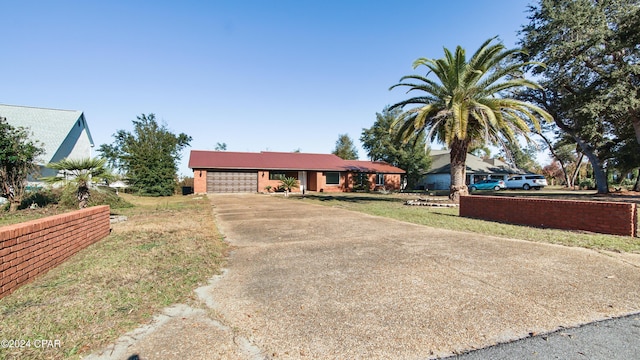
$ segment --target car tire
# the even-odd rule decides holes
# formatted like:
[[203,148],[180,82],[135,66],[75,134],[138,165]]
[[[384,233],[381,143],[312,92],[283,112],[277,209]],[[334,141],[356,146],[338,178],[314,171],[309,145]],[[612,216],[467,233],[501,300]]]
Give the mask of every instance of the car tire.
[[531,188],[529,184],[524,184],[523,187],[524,190],[530,190],[530,188]]
[[471,193],[476,191],[478,189],[474,186],[471,186],[469,189],[469,190]]
[[499,191],[501,189],[499,185],[498,187],[497,184],[494,188],[495,191]]

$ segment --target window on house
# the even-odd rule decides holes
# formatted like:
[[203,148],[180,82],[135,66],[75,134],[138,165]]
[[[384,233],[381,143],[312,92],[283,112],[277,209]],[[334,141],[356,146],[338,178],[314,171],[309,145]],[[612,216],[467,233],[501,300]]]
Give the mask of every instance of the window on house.
[[298,177],[298,172],[294,171],[287,171],[289,172],[283,171],[271,171],[269,174],[269,179],[272,180],[279,180],[283,177],[292,177],[296,179],[297,181]]
[[385,185],[384,180],[384,174],[380,173],[377,173],[376,176],[376,185]]
[[368,175],[369,174],[360,172],[361,173],[355,173],[354,176],[354,185],[363,186],[368,184]]
[[326,184],[329,185],[339,185],[340,183],[340,173],[338,172],[327,172],[325,173],[326,179]]

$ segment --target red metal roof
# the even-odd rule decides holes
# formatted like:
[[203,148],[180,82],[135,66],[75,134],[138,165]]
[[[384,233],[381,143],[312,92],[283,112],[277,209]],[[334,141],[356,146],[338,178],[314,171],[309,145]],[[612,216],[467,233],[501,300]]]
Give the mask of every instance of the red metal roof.
[[319,154],[284,152],[263,152],[257,153],[241,152],[211,151],[191,150],[188,168],[195,169],[216,169],[239,170],[302,170],[371,172],[394,173],[405,173],[405,171],[384,162],[377,162],[353,160],[344,160],[333,154]]
[[405,173],[405,171],[388,163],[380,161],[371,161],[349,160],[343,160],[347,167],[347,170],[357,172],[366,172],[371,173],[375,172],[380,173]]

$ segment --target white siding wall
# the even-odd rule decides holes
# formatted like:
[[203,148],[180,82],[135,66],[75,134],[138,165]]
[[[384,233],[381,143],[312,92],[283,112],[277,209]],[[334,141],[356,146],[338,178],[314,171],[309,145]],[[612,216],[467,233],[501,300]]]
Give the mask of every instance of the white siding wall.
[[[57,162],[62,160],[65,158],[78,159],[91,157],[92,153],[92,148],[88,133],[86,128],[82,122],[78,127],[77,122],[74,126],[49,162]],[[42,166],[41,169],[41,176],[55,176],[57,172]]]
[[77,125],[82,120],[78,120],[60,146],[50,161],[55,162],[59,161],[65,158],[71,158],[76,159],[91,157],[91,146],[86,128],[83,124]]
[[68,158],[76,159],[87,158],[92,156],[92,147],[87,133],[84,128],[72,149],[69,153]]

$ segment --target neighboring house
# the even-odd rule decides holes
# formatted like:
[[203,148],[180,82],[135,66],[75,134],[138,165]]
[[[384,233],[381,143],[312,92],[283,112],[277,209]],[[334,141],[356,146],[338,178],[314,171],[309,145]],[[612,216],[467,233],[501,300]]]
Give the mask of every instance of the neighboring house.
[[83,111],[52,109],[18,106],[0,104],[0,117],[4,117],[11,126],[27,128],[32,140],[37,141],[44,150],[44,154],[40,158],[39,164],[41,169],[41,176],[55,176],[58,172],[44,167],[47,163],[60,161],[65,158],[77,159],[91,157],[91,149],[94,145]]
[[281,183],[279,179],[283,176],[298,179],[300,187],[294,191],[347,192],[367,186],[369,190],[383,189],[390,190],[400,190],[405,171],[384,162],[344,160],[333,154],[288,153],[278,152],[259,152],[261,153],[191,150],[188,167],[194,170],[194,193],[236,192],[265,192],[268,186],[275,190]]
[[112,182],[107,185],[111,188],[117,189],[116,190],[117,193],[118,189],[125,189],[129,187],[124,181],[120,180],[115,180],[117,181]]
[[[506,180],[510,175],[524,173],[520,170],[512,167],[500,160],[496,159],[489,159],[485,160],[471,154],[467,154],[466,165],[466,184],[468,185],[489,178]],[[449,150],[431,150],[432,163],[430,170],[426,172],[424,177],[418,184],[421,189],[436,190],[448,190],[451,184],[450,161],[450,154]]]

